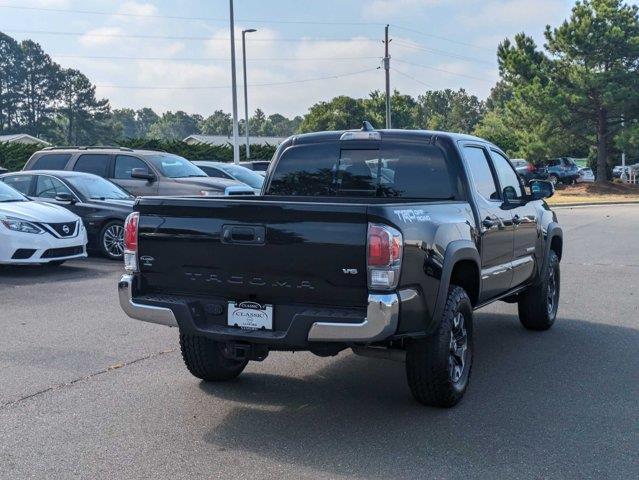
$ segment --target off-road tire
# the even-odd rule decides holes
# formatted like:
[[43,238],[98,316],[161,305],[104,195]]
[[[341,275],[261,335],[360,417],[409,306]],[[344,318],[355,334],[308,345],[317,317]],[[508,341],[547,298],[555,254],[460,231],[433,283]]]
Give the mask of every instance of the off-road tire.
[[[550,250],[547,264],[541,275],[541,280],[527,289],[519,295],[518,310],[520,322],[526,329],[539,331],[548,330],[554,324],[557,314],[560,289],[560,276],[559,259],[555,251]],[[556,293],[551,292],[551,271],[554,276],[554,281]],[[551,293],[554,297],[552,306],[548,305]]]
[[[407,347],[406,364],[407,381],[412,394],[417,401],[428,406],[447,408],[454,406],[462,399],[468,385],[472,368],[473,350],[473,326],[472,321],[473,315],[471,302],[465,290],[459,286],[451,285],[449,289],[445,306],[441,321],[436,331],[429,337],[411,342]],[[459,313],[463,314],[463,323],[466,334],[466,342],[465,361],[459,378],[455,381],[451,369],[451,350],[452,340],[451,333],[455,332],[454,323]]]
[[206,381],[226,381],[237,377],[244,369],[248,362],[229,359],[223,356],[222,351],[223,344],[200,336],[190,335],[180,333],[180,344],[182,356],[185,364],[190,373],[194,376]]

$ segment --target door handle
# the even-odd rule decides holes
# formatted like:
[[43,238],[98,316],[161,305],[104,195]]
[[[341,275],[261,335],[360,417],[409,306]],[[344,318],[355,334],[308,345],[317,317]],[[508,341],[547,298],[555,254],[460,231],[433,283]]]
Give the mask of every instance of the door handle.
[[265,237],[266,229],[262,226],[240,225],[224,225],[222,228],[222,232],[221,239],[222,243],[231,244],[260,245],[265,245]]
[[522,223],[522,219],[518,216],[520,215],[515,215],[512,219],[512,221],[514,225],[520,225]]
[[493,227],[498,223],[489,217],[486,217],[482,222],[482,226],[488,229]]

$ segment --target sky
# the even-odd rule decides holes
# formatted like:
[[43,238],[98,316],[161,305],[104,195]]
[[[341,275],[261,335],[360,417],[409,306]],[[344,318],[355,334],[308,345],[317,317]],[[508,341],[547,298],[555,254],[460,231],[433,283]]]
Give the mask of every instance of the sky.
[[[543,32],[547,24],[556,26],[569,16],[573,2],[565,0],[297,0],[235,0],[235,24],[239,115],[244,112],[241,30],[253,28],[258,30],[246,36],[249,111],[260,108],[268,114],[279,113],[289,116],[304,114],[312,104],[341,95],[365,98],[372,89],[384,90],[384,72],[379,68],[383,54],[384,25],[390,23],[391,87],[415,96],[429,89],[462,88],[484,99],[498,78],[496,51],[498,43],[523,31],[543,45]],[[137,1],[101,0],[0,0],[0,30],[19,40],[30,38],[37,42],[63,67],[80,69],[96,85],[98,96],[109,98],[113,108],[132,108],[151,107],[158,112],[181,110],[206,116],[219,109],[230,112],[232,104],[231,86],[229,0],[141,0]]]

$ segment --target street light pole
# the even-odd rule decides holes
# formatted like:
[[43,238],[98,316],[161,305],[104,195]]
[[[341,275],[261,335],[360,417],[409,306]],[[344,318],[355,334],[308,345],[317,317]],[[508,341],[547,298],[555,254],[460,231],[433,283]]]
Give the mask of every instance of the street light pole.
[[239,141],[238,118],[237,99],[236,76],[235,53],[234,30],[234,19],[233,0],[229,0],[230,12],[230,30],[231,52],[232,87],[232,98],[233,120],[233,158],[235,164],[239,164]]
[[243,73],[244,95],[245,117],[246,146],[246,159],[248,160],[250,157],[250,143],[249,120],[248,102],[247,91],[247,78],[246,55],[246,48],[245,41],[246,33],[251,33],[256,32],[256,29],[247,29],[242,31],[242,42],[243,64]]

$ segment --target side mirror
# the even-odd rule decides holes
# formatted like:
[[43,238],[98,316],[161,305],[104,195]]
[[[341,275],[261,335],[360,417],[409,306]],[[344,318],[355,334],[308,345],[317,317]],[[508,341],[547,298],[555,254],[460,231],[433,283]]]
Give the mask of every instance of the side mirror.
[[542,180],[531,180],[529,184],[532,198],[536,200],[552,197],[555,191],[553,184],[551,182]]
[[156,179],[155,175],[145,168],[133,168],[131,172],[131,178],[140,179],[146,180],[150,182],[154,181]]
[[55,196],[55,200],[59,202],[64,203],[74,204],[76,203],[76,199],[75,198],[72,194],[68,193],[60,193]]

